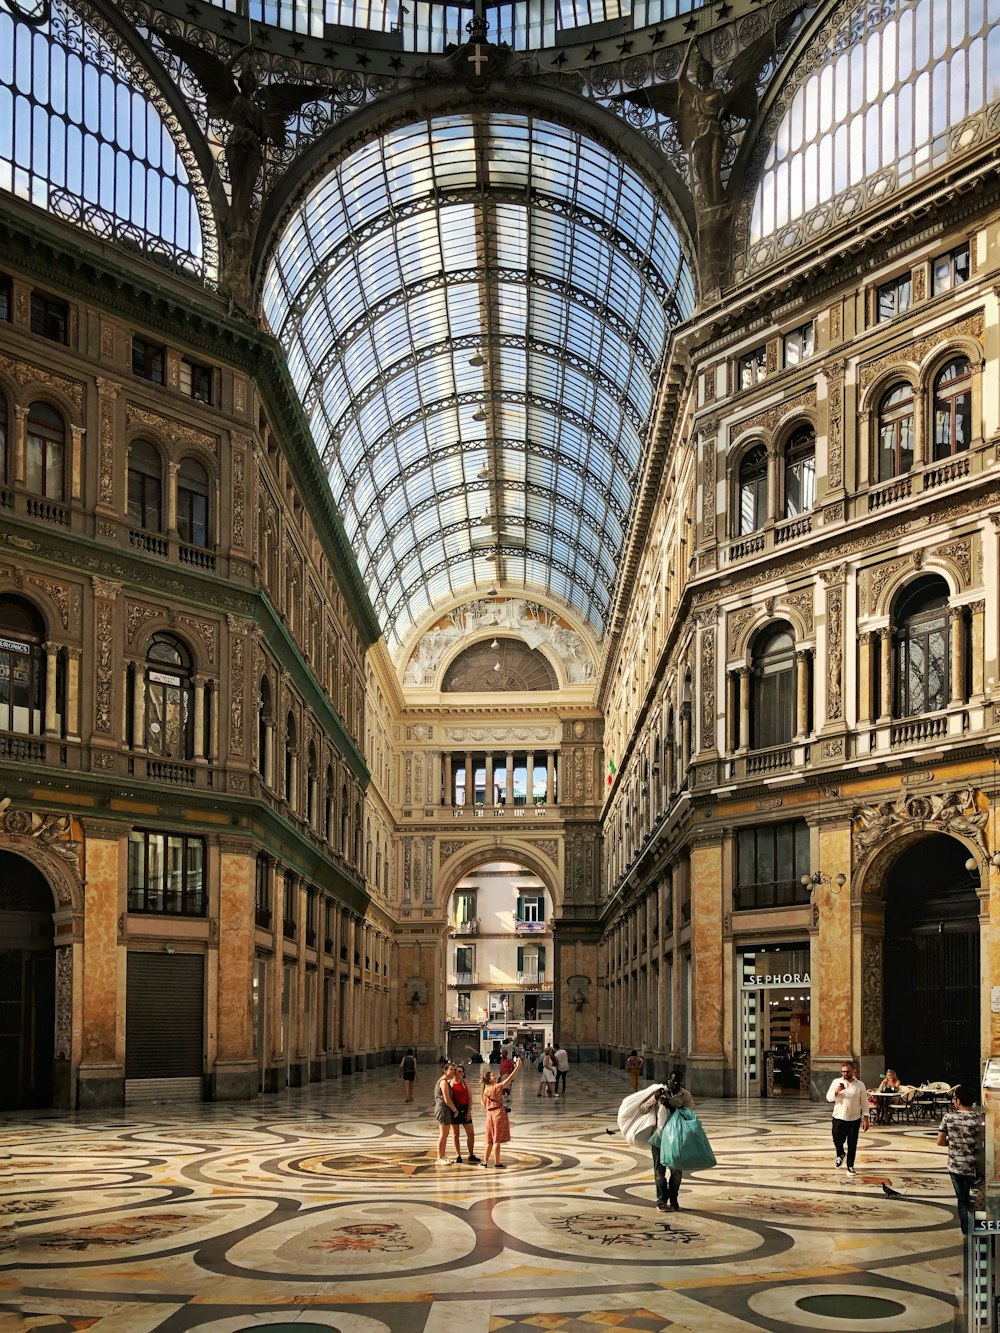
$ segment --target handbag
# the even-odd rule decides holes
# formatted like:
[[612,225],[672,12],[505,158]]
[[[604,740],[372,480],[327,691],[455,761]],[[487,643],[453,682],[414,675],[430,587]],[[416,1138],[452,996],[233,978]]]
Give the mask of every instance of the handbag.
[[662,1132],[660,1147],[660,1160],[663,1165],[673,1170],[695,1171],[710,1168],[718,1165],[715,1156],[699,1118],[688,1108],[678,1108],[673,1112]]

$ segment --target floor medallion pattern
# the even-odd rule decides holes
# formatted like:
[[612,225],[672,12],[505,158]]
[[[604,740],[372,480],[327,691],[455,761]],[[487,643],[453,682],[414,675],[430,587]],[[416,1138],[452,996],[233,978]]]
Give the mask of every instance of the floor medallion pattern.
[[[649,1152],[628,1147],[614,1129],[617,1104],[629,1089],[626,1076],[599,1065],[573,1069],[565,1098],[539,1102],[532,1087],[515,1085],[511,1143],[503,1151],[504,1169],[435,1160],[436,1126],[426,1104],[403,1105],[401,1085],[388,1069],[260,1099],[251,1105],[153,1106],[144,1112],[0,1115],[0,1328],[96,1330],[100,1333],[231,1333],[332,1330],[342,1333],[633,1333],[739,1333],[809,1329],[952,1330],[958,1296],[962,1247],[935,1125],[878,1127],[862,1138],[855,1178],[834,1167],[827,1108],[795,1101],[704,1101],[698,1108],[718,1157],[719,1167],[684,1179],[680,1212],[657,1212]],[[476,1111],[478,1146],[484,1148],[483,1114]],[[903,1196],[886,1199],[883,1182]],[[417,1087],[429,1096],[431,1077]]]

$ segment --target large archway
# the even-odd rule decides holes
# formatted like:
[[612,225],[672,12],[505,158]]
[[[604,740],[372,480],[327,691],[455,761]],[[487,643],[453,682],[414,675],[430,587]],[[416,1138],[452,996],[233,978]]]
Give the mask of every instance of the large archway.
[[969,849],[956,839],[943,834],[929,834],[908,844],[891,867],[885,880],[884,1003],[884,1038],[886,1065],[896,1070],[903,1082],[917,1084],[935,1079],[978,1086],[980,1069],[980,941],[978,876],[966,868]]
[[52,891],[41,872],[27,860],[11,852],[0,851],[0,1067],[4,1072],[0,1084],[0,1110],[46,1107],[52,1104],[55,1027],[55,959]]

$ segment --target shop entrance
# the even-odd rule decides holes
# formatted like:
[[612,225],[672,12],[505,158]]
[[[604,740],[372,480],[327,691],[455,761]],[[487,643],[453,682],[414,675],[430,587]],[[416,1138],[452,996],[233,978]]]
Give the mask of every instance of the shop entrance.
[[902,1082],[916,1085],[928,1081],[961,1082],[978,1089],[980,1076],[980,938],[978,877],[966,868],[968,850],[956,839],[934,834],[907,847],[893,865],[886,880],[884,1041],[886,1065],[897,1071]]
[[55,1018],[55,961],[52,893],[43,875],[27,860],[10,852],[0,852],[0,1067],[4,1072],[0,1084],[0,1110],[47,1107],[52,1103]]
[[790,943],[740,948],[739,953],[742,1093],[748,1097],[808,1097],[810,1089],[810,985],[808,944]]

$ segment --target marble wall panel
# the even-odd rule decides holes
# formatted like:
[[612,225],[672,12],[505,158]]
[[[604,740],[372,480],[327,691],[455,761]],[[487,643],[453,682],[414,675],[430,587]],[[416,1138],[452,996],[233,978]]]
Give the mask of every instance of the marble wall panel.
[[119,1026],[124,1039],[123,1022],[119,1025],[119,968],[124,982],[124,958],[119,958],[117,919],[119,914],[119,841],[87,836],[86,861],[83,1021],[83,1061],[89,1064],[111,1064],[123,1058],[123,1047],[119,1039]]
[[691,1001],[693,1030],[691,1048],[693,1055],[721,1055],[724,1047],[723,1023],[724,1019],[723,992],[724,985],[722,916],[723,850],[720,843],[699,843],[693,848],[691,858],[691,930],[693,975]]
[[225,1061],[253,1059],[251,1015],[254,949],[254,890],[255,858],[248,854],[223,852],[221,856],[218,965],[219,971],[217,1032],[219,1060]]

